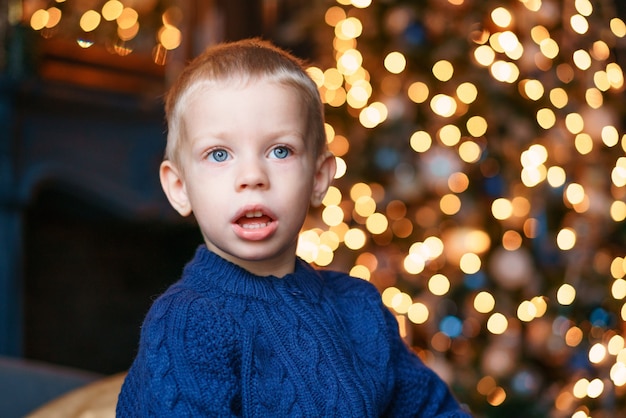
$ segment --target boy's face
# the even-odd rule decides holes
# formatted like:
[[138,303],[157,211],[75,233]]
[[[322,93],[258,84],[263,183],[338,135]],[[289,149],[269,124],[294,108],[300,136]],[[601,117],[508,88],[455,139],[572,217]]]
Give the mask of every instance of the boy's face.
[[313,145],[307,142],[306,108],[294,89],[263,80],[242,85],[231,86],[224,83],[198,92],[191,98],[183,115],[185,139],[179,150],[181,170],[168,160],[163,163],[161,169],[161,182],[172,205],[184,216],[194,212],[208,249],[256,274],[282,276],[293,271],[297,238],[310,204],[319,205],[335,173],[335,159],[327,153],[315,159]]

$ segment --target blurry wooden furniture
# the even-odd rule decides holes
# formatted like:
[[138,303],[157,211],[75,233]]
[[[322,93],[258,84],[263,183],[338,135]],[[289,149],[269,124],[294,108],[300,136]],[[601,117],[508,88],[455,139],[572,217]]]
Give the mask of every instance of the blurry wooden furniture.
[[120,373],[96,381],[85,386],[74,390],[44,405],[28,415],[27,418],[114,418],[118,395],[125,377],[127,373]]
[[59,366],[37,361],[27,360],[11,357],[0,356],[0,415],[4,418],[21,418],[38,407],[75,389],[89,384],[102,378],[101,374],[92,373],[77,369]]

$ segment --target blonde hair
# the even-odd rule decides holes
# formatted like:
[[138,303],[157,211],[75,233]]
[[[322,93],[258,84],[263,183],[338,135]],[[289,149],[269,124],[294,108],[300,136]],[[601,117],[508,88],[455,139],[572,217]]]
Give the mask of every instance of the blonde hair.
[[323,107],[317,87],[306,71],[303,61],[269,42],[256,38],[220,44],[207,48],[204,52],[189,63],[167,93],[165,103],[165,112],[168,128],[165,158],[177,162],[178,152],[181,143],[184,139],[184,131],[181,120],[189,99],[202,88],[225,82],[247,82],[251,80],[267,80],[291,87],[298,92],[307,111],[307,128],[309,143],[315,156],[321,155],[326,148],[326,137],[324,123]]

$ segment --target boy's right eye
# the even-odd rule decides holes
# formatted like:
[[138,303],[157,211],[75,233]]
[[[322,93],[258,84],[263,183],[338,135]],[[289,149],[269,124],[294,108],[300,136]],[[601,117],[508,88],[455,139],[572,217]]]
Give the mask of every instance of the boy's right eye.
[[221,162],[226,161],[229,157],[229,152],[223,149],[216,149],[211,151],[210,151],[207,156],[208,159],[213,161],[216,162]]

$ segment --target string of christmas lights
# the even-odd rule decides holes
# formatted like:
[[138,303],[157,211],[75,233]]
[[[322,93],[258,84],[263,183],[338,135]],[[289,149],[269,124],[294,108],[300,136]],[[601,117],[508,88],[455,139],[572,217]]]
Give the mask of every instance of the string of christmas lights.
[[317,64],[309,69],[327,106],[327,133],[330,147],[337,157],[339,172],[320,212],[310,217],[300,238],[298,255],[318,265],[350,270],[352,274],[376,284],[386,305],[396,312],[402,332],[428,364],[440,373],[477,416],[610,417],[626,414],[626,350],[624,336],[626,285],[626,137],[623,131],[624,73],[617,59],[625,48],[626,25],[617,15],[613,2],[581,0],[437,1],[339,0],[315,2],[307,13],[309,28],[315,41]]
[[20,5],[21,10],[15,13],[21,15],[33,30],[37,31],[45,38],[60,36],[74,40],[81,48],[88,48],[97,43],[102,45],[112,54],[125,56],[137,50],[151,54],[154,62],[160,65],[165,64],[168,51],[174,50],[180,46],[182,35],[179,28],[182,20],[182,12],[174,0],[157,0],[125,1],[113,0],[75,1],[57,0],[51,1],[23,0]]

